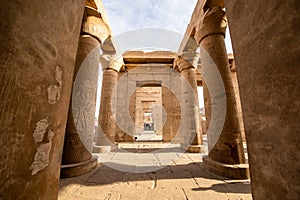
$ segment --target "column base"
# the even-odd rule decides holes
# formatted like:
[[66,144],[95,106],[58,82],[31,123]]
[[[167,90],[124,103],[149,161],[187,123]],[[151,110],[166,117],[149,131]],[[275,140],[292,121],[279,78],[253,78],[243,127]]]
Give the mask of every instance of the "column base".
[[235,164],[237,165],[226,164],[216,161],[212,159],[207,156],[203,156],[203,167],[209,171],[215,174],[226,177],[236,179],[248,179],[250,178],[249,165],[247,164]]
[[104,145],[106,146],[102,145],[94,145],[93,148],[93,153],[108,153],[116,150],[118,147],[117,145]]
[[62,165],[61,168],[60,178],[68,178],[80,176],[88,173],[92,171],[96,168],[98,164],[98,160],[97,156],[92,156],[92,158],[86,161],[78,163],[67,165]]
[[186,152],[191,153],[205,153],[207,152],[207,148],[202,145],[187,145],[189,146],[181,144],[181,148],[186,150]]

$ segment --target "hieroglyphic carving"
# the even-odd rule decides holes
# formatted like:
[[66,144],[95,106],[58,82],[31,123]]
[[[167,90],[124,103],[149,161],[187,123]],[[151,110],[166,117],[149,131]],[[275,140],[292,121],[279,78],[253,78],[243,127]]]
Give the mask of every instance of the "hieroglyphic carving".
[[[95,126],[94,125],[95,119],[96,99],[97,85],[98,77],[99,59],[100,55],[99,53],[99,49],[96,42],[94,49],[90,50],[91,46],[82,47],[80,52],[86,56],[80,66],[74,82],[72,98],[72,110],[75,124],[78,135],[79,134],[80,138],[87,149],[91,149],[93,135]],[[90,39],[85,37],[86,41],[90,41],[95,42],[94,40],[88,40]]]

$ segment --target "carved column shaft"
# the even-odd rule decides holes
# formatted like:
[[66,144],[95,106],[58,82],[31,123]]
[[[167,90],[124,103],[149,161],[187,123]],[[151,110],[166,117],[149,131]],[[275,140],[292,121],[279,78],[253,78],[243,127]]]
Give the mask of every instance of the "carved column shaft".
[[[62,161],[61,177],[64,178],[78,176],[89,172],[97,166],[97,159],[91,155],[91,151],[93,138],[95,113],[95,100],[97,88],[98,72],[100,56],[100,42],[95,38],[89,35],[81,35],[80,37],[73,79],[73,87],[68,116]],[[73,167],[75,163],[77,166]]]
[[97,165],[97,158],[91,155],[94,131],[95,114],[97,85],[100,56],[100,43],[110,36],[110,30],[103,18],[103,13],[100,13],[97,9],[101,10],[96,4],[91,6],[89,2],[85,2],[89,5],[85,7],[82,23],[80,41],[77,52],[76,62],[74,76],[74,81],[72,93],[72,98],[70,102],[68,122],[65,139],[63,156],[61,173],[61,177],[66,178],[81,175],[92,171]]
[[190,144],[195,145],[201,145],[202,143],[202,131],[200,127],[199,110],[198,94],[197,89],[196,69],[191,67],[191,68],[184,69],[181,73],[182,77],[184,78],[183,81],[183,104],[184,108],[183,108],[184,125],[189,135],[193,136],[194,137],[189,139]]
[[[245,159],[243,149],[241,138],[241,133],[239,125],[235,96],[230,70],[228,66],[228,62],[225,45],[224,38],[222,35],[213,35],[204,39],[201,43],[201,47],[205,49],[215,61],[221,75],[224,85],[226,93],[226,99],[227,103],[226,110],[226,116],[224,126],[221,134],[217,142],[213,148],[209,153],[210,157],[223,163],[232,164],[236,164],[245,163]],[[218,47],[218,50],[215,50],[214,47]]]
[[207,52],[215,63],[222,78],[225,89],[227,102],[226,109],[226,116],[224,126],[221,134],[212,150],[209,152],[209,156],[213,159],[223,163],[230,164],[236,164],[245,163],[245,159],[243,149],[241,138],[241,134],[238,120],[236,103],[235,98],[235,94],[228,60],[224,38],[224,34],[220,28],[225,25],[224,32],[226,27],[226,21],[224,21],[225,12],[219,7],[213,7],[211,10],[209,15],[204,19],[203,32],[207,31],[208,34],[209,31],[216,32],[212,26],[219,22],[219,28],[218,26],[219,33],[207,35],[203,36],[203,37],[200,43],[201,48]]
[[197,85],[196,70],[194,66],[184,58],[180,56],[175,59],[175,64],[178,68],[181,73],[182,79],[182,111],[183,129],[185,136],[184,149],[187,144],[188,145],[187,150],[189,152],[198,152],[202,151],[201,147],[202,143],[202,129],[200,125],[199,107],[198,96]]
[[[245,159],[243,149],[243,144],[241,138],[241,133],[238,120],[235,96],[229,64],[224,39],[227,22],[225,12],[222,8],[217,6],[215,7],[205,7],[205,15],[199,31],[196,37],[197,37],[200,42],[202,62],[203,66],[210,66],[212,61],[213,61],[222,79],[224,86],[226,98],[226,111],[225,122],[221,133],[208,132],[208,134],[215,134],[207,137],[215,141],[209,141],[213,145],[211,149],[209,149],[209,156],[204,158],[204,166],[216,173],[235,178],[248,178],[249,176],[248,166],[243,166],[239,172],[239,167],[223,168],[221,163],[232,165],[241,164],[245,163]],[[220,97],[216,96],[211,96],[211,102]],[[204,58],[207,54],[209,55],[210,59]],[[213,105],[210,109],[214,109]],[[209,73],[204,71],[203,73]]]

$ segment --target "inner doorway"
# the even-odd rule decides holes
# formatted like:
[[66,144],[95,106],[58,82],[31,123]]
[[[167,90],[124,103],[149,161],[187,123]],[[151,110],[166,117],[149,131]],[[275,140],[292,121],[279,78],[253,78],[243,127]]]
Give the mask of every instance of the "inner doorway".
[[138,130],[135,136],[137,138],[136,141],[162,141],[163,114],[162,105],[162,92],[161,85],[156,84],[148,85],[138,86],[136,91],[135,120],[135,124]]

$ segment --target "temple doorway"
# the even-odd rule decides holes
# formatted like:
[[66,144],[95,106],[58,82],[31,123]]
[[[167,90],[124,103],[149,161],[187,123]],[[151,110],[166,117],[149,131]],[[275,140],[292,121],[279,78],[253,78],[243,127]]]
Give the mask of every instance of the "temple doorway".
[[137,87],[136,93],[135,118],[135,123],[138,128],[136,135],[137,141],[161,141],[162,139],[163,116],[162,101],[162,90],[160,85],[155,84],[153,85],[146,85]]

